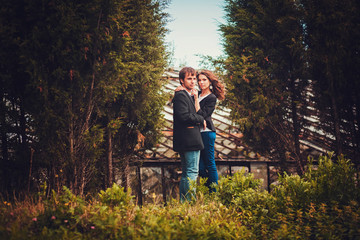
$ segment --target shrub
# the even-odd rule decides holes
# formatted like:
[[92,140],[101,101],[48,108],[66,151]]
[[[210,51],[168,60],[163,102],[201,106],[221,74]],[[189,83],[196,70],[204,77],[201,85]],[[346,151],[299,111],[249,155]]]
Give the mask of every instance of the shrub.
[[285,173],[283,176],[279,176],[279,185],[273,188],[272,193],[278,200],[280,205],[284,206],[286,202],[291,201],[294,209],[304,209],[312,203],[318,204],[323,203],[328,205],[333,202],[337,202],[341,205],[348,205],[352,200],[359,201],[359,189],[356,180],[356,171],[350,160],[344,158],[344,156],[340,156],[335,163],[332,159],[332,153],[327,156],[322,156],[319,158],[318,165],[314,166],[310,161],[307,170],[303,176],[293,175],[290,176]]
[[232,208],[228,208],[219,202],[213,201],[207,201],[205,205],[201,198],[200,201],[181,203],[178,201],[171,201],[167,206],[163,207],[154,205],[149,205],[142,208],[141,215],[137,219],[135,224],[142,227],[137,229],[135,239],[254,239],[252,234],[239,220],[239,214]]
[[121,207],[125,207],[129,205],[132,202],[133,196],[131,196],[131,189],[128,190],[130,191],[125,192],[123,187],[121,187],[118,185],[114,183],[111,188],[106,189],[106,191],[101,190],[99,194],[98,194],[100,202],[108,206],[114,207],[115,206]]
[[304,179],[310,183],[312,188],[314,189],[314,193],[312,197],[314,202],[322,203],[326,203],[328,204],[334,201],[339,203],[343,205],[348,204],[353,200],[359,201],[359,187],[357,186],[356,171],[350,159],[346,159],[343,155],[339,156],[336,161],[332,160],[333,156],[331,153],[327,156],[321,156],[318,161],[318,167],[315,169],[311,164],[308,169],[304,175]]
[[44,212],[40,212],[33,222],[31,228],[31,230],[35,235],[42,234],[50,237],[53,233],[53,231],[60,232],[66,235],[68,230],[75,231],[81,231],[83,227],[81,223],[80,223],[85,212],[86,203],[81,197],[76,195],[71,192],[71,190],[64,186],[61,192],[57,194],[54,190],[49,200],[44,200],[44,205],[45,207]]
[[287,175],[285,172],[283,176],[279,176],[278,180],[280,184],[278,186],[274,186],[272,191],[272,195],[276,198],[277,205],[279,210],[283,209],[287,207],[291,204],[293,209],[303,209],[308,207],[313,200],[315,192],[311,185],[311,183],[297,175]]
[[261,184],[261,180],[259,179],[254,179],[253,174],[249,173],[247,174],[246,175],[244,171],[239,171],[241,172],[237,172],[232,176],[222,177],[219,179],[218,186],[216,186],[216,195],[218,199],[219,200],[224,204],[228,206],[229,205],[231,204],[235,196],[247,189],[253,189],[257,190],[260,188]]
[[275,198],[278,212],[273,222],[270,235],[276,238],[328,239],[355,239],[360,236],[360,231],[358,227],[360,224],[359,211],[359,191],[355,176],[356,171],[350,161],[342,156],[338,157],[337,161],[332,161],[332,154],[320,157],[317,167],[309,164],[307,171],[302,177],[295,175],[290,176],[286,174],[279,177],[279,181],[280,185],[274,187],[271,193]]
[[[216,192],[209,194],[208,188],[204,187],[204,179],[200,179],[199,184],[191,183],[197,193],[197,200],[184,203],[172,199],[166,206],[153,204],[144,205],[140,208],[133,203],[131,194],[117,185],[99,193],[95,198],[89,198],[85,201],[82,197],[74,195],[69,189],[65,188],[58,194],[54,192],[49,200],[38,199],[39,203],[25,202],[20,202],[13,204],[4,201],[0,202],[0,239],[359,239],[360,233],[360,210],[357,198],[356,182],[354,178],[354,171],[348,161],[328,162],[332,159],[324,157],[319,162],[319,167],[310,166],[304,177],[284,175],[279,178],[280,185],[273,188],[271,193],[260,189],[260,180],[253,179],[253,175],[242,172],[237,173],[232,176],[220,178]],[[326,188],[326,183],[330,184],[333,189]],[[351,191],[355,192],[355,197],[350,196]],[[343,184],[342,189],[338,182]]]

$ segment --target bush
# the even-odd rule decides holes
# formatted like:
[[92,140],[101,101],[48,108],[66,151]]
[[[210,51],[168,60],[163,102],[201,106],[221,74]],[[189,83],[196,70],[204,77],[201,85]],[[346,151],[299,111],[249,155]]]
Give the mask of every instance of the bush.
[[323,156],[319,158],[318,165],[315,166],[310,163],[305,173],[302,177],[295,175],[290,176],[286,174],[279,177],[279,186],[274,186],[271,193],[275,198],[278,212],[272,227],[272,231],[271,235],[277,238],[291,238],[314,239],[355,239],[360,237],[360,231],[358,227],[360,225],[359,195],[359,191],[356,180],[356,171],[350,161],[342,156],[338,157],[337,161],[332,161],[332,153],[328,156]]
[[137,218],[136,225],[140,227],[137,232],[136,239],[254,239],[252,233],[239,220],[239,214],[233,209],[225,206],[217,201],[206,201],[207,205],[200,199],[195,202],[189,202],[182,204],[177,201],[171,201],[166,207],[161,207],[154,205],[149,205],[143,208],[141,217]]
[[272,193],[279,201],[278,205],[284,205],[290,200],[296,209],[303,209],[307,207],[312,203],[319,204],[324,203],[328,205],[334,202],[338,203],[341,205],[348,205],[352,200],[359,202],[359,190],[356,178],[356,170],[350,160],[343,157],[345,156],[339,156],[335,163],[332,159],[332,153],[327,156],[321,156],[318,161],[318,165],[314,166],[311,161],[303,177],[296,175],[289,176],[285,173],[283,176],[279,176],[279,185],[273,187]]
[[358,192],[355,171],[351,162],[342,156],[335,162],[331,161],[332,155],[320,157],[318,166],[309,165],[306,173],[302,176],[285,174],[279,177],[279,185],[273,187],[273,191],[269,193],[260,189],[259,181],[254,181],[251,174],[247,175],[243,172],[219,180],[217,199],[230,208],[235,208],[240,214],[239,220],[259,239],[273,238],[278,239],[355,239],[360,236],[360,229],[356,226],[360,225],[358,198]]
[[232,176],[222,177],[219,179],[218,186],[216,186],[216,190],[217,194],[216,195],[219,201],[228,206],[229,205],[233,202],[235,196],[241,193],[245,190],[250,189],[258,190],[260,188],[261,184],[261,180],[259,179],[254,179],[253,174],[249,173],[247,174],[246,175],[244,171],[239,171],[241,172],[237,172]]
[[[274,187],[272,192],[263,191],[260,187],[260,180],[254,179],[252,174],[247,174],[240,172],[230,176],[220,178],[216,192],[210,194],[207,187],[204,186],[205,179],[200,179],[199,185],[193,184],[197,192],[197,200],[183,204],[176,200],[171,200],[166,206],[150,204],[138,208],[133,202],[133,197],[121,187],[114,185],[109,189],[102,191],[94,198],[89,198],[85,201],[82,197],[74,195],[69,189],[65,188],[58,194],[54,192],[49,200],[42,200],[38,198],[37,204],[30,201],[25,202],[9,203],[4,201],[0,202],[0,239],[7,239],[359,239],[360,233],[360,211],[353,168],[350,163],[339,158],[338,162],[329,162],[332,157],[322,157],[318,167],[311,166],[303,177],[285,174],[279,178],[280,185]],[[327,187],[326,183],[331,184],[332,190]],[[354,197],[349,196],[351,191],[355,193]],[[344,183],[342,188],[337,182]]]
[[39,212],[37,216],[32,219],[31,230],[34,236],[40,235],[44,235],[50,237],[56,232],[57,233],[61,232],[66,235],[71,232],[75,232],[82,231],[84,226],[80,223],[85,212],[86,203],[81,197],[76,195],[71,192],[71,190],[64,186],[59,194],[52,190],[52,195],[49,200],[44,200],[44,212]]
[[346,159],[343,155],[339,156],[336,161],[332,160],[333,156],[331,153],[327,156],[321,156],[318,161],[318,167],[314,169],[314,166],[310,165],[307,172],[305,173],[304,178],[310,183],[312,188],[314,189],[314,193],[312,197],[314,202],[321,203],[325,203],[329,204],[334,201],[339,203],[341,205],[345,205],[349,204],[352,200],[359,201],[359,188],[357,183],[356,174],[356,170],[350,159]]
[[125,207],[132,203],[133,196],[131,196],[131,189],[128,190],[130,191],[125,192],[123,187],[121,187],[114,183],[111,188],[106,189],[106,191],[101,190],[99,194],[98,194],[100,202],[108,206],[114,207],[115,206],[121,207]]
[[279,186],[273,186],[272,194],[276,199],[276,204],[279,208],[279,210],[286,208],[291,204],[293,209],[304,209],[308,207],[313,200],[315,192],[310,182],[301,177],[297,175],[293,175],[289,176],[285,172],[284,175],[278,177]]

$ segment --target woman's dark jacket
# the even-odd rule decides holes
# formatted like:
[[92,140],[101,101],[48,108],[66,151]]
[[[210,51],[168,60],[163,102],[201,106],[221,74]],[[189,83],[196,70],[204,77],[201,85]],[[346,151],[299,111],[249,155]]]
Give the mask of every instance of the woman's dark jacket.
[[[215,132],[216,130],[211,117],[212,114],[215,109],[217,98],[213,93],[210,93],[210,94],[200,101],[200,109],[197,113],[202,116],[203,116],[206,121],[207,126],[210,130]],[[201,92],[199,95],[200,96]]]

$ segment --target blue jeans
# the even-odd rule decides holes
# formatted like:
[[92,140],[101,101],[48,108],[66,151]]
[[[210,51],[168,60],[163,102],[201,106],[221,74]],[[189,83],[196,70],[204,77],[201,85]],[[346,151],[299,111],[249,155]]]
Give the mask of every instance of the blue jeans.
[[[201,152],[200,156],[199,169],[199,176],[208,179],[206,183],[206,186],[210,187],[212,183],[214,183],[218,184],[218,174],[215,162],[215,151],[214,144],[215,146],[216,133],[214,132],[208,131],[210,132],[201,132],[202,139],[204,144],[204,148]],[[210,188],[210,192],[212,192],[216,190],[214,188]]]
[[183,202],[186,200],[190,201],[195,198],[195,191],[189,192],[190,188],[190,184],[189,180],[193,180],[193,181],[197,180],[198,175],[199,167],[200,149],[196,151],[192,151],[180,152],[181,163],[182,169],[182,174],[180,182],[180,201]]

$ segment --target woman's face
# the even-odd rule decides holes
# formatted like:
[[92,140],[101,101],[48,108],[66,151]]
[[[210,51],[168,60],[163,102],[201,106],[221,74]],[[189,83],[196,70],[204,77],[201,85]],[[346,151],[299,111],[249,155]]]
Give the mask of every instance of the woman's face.
[[209,80],[205,75],[201,74],[198,77],[198,81],[199,87],[201,90],[205,90],[210,87],[210,83],[211,84]]

